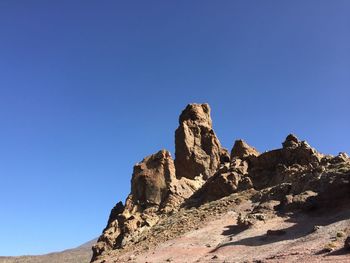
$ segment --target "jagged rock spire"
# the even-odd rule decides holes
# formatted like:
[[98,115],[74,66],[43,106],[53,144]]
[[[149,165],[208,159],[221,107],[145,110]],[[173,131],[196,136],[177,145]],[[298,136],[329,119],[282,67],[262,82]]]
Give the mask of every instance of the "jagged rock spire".
[[210,108],[208,104],[189,104],[181,114],[179,120],[179,126],[175,133],[175,160],[176,174],[177,178],[185,177],[192,179],[198,176],[202,176],[206,179],[213,175],[222,161],[229,161],[229,157],[227,151],[222,148],[221,145],[212,128],[212,121],[210,115]]

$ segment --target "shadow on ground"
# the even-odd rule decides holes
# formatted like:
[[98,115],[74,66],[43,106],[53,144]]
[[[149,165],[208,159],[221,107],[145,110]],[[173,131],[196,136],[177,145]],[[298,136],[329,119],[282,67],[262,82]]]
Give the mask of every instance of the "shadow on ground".
[[[323,227],[339,221],[350,219],[350,207],[348,206],[336,211],[327,210],[317,211],[305,214],[306,213],[295,213],[284,222],[294,223],[292,226],[278,230],[274,235],[273,231],[265,233],[265,234],[241,239],[236,241],[221,244],[210,252],[213,253],[224,247],[239,245],[250,246],[259,246],[287,240],[295,240],[317,232],[314,229],[315,226]],[[230,225],[225,227],[226,229],[221,233],[223,235],[232,237],[246,230],[248,228],[243,228],[236,225]],[[341,249],[327,254],[328,256],[337,255],[348,253],[345,249]]]

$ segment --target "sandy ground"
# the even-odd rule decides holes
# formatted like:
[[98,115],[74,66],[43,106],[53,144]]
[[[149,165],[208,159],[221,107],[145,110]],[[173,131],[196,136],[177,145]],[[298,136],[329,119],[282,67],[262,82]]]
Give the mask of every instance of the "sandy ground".
[[[234,212],[228,212],[216,220],[209,222],[202,228],[188,232],[180,237],[167,241],[150,250],[138,255],[128,252],[122,255],[117,259],[105,259],[106,263],[113,262],[157,263],[166,262],[180,263],[189,262],[218,262],[222,263],[243,262],[350,262],[350,255],[343,247],[345,237],[337,237],[337,233],[341,231],[348,231],[350,227],[350,209],[346,208],[341,211],[327,214],[300,215],[292,217],[276,217],[265,222],[261,221],[249,229],[242,229],[236,225],[236,219],[238,215]],[[330,252],[325,252],[324,249],[330,245],[335,248]],[[267,234],[267,230],[283,230],[281,231]],[[315,232],[314,226],[318,226]]]

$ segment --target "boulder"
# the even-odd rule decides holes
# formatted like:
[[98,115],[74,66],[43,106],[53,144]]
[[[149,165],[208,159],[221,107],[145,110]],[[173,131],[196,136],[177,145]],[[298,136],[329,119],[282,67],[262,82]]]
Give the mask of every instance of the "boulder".
[[175,133],[175,159],[176,175],[179,179],[183,177],[191,179],[201,176],[205,179],[207,179],[215,173],[221,162],[230,160],[228,154],[222,147],[212,128],[212,121],[210,115],[210,108],[208,104],[189,104],[180,115],[179,120],[179,126]]

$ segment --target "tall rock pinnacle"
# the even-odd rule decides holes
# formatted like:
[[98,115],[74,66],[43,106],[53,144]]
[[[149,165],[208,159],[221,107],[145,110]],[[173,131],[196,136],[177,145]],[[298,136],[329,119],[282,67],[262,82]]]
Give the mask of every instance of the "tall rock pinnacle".
[[179,120],[179,126],[175,133],[175,160],[176,174],[177,178],[185,177],[191,179],[201,175],[206,179],[213,175],[223,160],[229,161],[229,157],[227,151],[221,147],[220,143],[212,128],[212,121],[210,115],[210,108],[208,104],[189,104],[180,115]]

